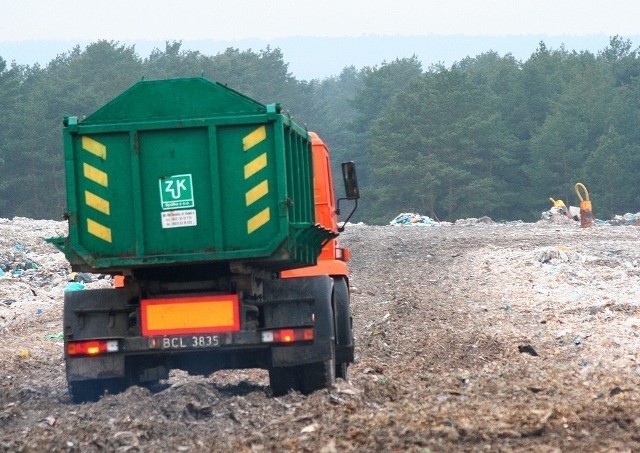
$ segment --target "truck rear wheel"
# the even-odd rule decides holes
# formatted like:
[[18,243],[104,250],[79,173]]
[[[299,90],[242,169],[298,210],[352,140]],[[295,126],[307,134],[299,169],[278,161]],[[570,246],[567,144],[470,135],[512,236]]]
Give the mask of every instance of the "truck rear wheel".
[[348,366],[353,360],[353,337],[352,324],[350,310],[350,299],[348,285],[344,277],[334,278],[333,303],[335,322],[336,352],[335,377],[348,380]]
[[309,394],[317,390],[326,388],[330,388],[334,385],[336,376],[335,372],[336,368],[335,357],[335,351],[332,346],[332,357],[326,361],[313,363],[301,366],[301,391],[305,394]]
[[273,396],[281,396],[286,394],[290,391],[299,391],[304,394],[309,394],[317,390],[331,387],[335,382],[336,377],[335,372],[336,366],[332,347],[332,358],[322,362],[318,362],[291,367],[274,367],[269,370],[269,378]]
[[269,380],[273,396],[280,396],[285,395],[292,390],[296,391],[300,390],[299,377],[300,372],[299,367],[276,367],[269,369]]

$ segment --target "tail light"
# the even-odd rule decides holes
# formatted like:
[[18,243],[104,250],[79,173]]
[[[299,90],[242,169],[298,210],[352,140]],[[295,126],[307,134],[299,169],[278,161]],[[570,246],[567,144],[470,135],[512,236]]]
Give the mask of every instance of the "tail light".
[[118,340],[84,340],[82,341],[73,341],[67,343],[67,354],[70,356],[95,356],[107,353],[119,351]]
[[314,333],[313,328],[299,328],[297,329],[280,329],[264,331],[262,333],[262,341],[265,343],[284,343],[284,344],[302,341],[310,341],[314,339]]

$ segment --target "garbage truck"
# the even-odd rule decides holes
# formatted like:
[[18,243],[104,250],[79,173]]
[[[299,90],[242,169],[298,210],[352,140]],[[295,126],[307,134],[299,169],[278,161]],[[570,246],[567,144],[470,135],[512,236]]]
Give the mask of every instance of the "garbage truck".
[[[335,197],[329,148],[316,134],[294,122],[278,103],[264,105],[219,83],[200,77],[138,82],[84,119],[68,115],[63,120],[68,236],[47,239],[64,253],[73,271],[113,276],[112,287],[65,292],[63,317],[64,355],[69,393],[74,402],[94,401],[106,393],[118,393],[133,385],[158,387],[174,368],[205,376],[222,369],[259,368],[268,370],[271,392],[277,396],[293,390],[307,394],[334,384],[336,378],[346,379],[348,366],[354,361],[353,321],[351,317],[348,264],[350,250],[340,244],[338,236],[357,207],[359,192],[354,162],[342,163],[344,197]],[[338,221],[341,201],[351,210],[345,220]]]

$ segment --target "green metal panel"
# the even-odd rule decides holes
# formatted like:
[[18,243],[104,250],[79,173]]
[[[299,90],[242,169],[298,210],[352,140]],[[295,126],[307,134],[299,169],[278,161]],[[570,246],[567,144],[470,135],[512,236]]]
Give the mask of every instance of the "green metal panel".
[[69,216],[69,237],[51,240],[67,254],[74,268],[104,272],[159,265],[244,259],[271,268],[288,268],[314,264],[322,244],[332,233],[314,225],[311,149],[309,135],[272,105],[264,106],[221,85],[197,78],[147,82],[140,82],[79,123],[70,118],[64,132]]
[[213,233],[215,225],[210,220],[212,216],[212,209],[220,207],[213,202],[214,190],[212,186],[210,153],[207,128],[197,128],[142,131],[138,133],[139,152],[141,180],[142,218],[144,237],[144,252],[149,255],[203,252],[213,249]]
[[267,112],[265,106],[218,83],[214,83],[202,78],[176,79],[139,82],[82,121],[83,124],[102,124],[126,122],[145,122],[169,119],[185,120],[186,119],[247,114]]
[[130,146],[129,133],[114,133],[78,136],[73,137],[76,188],[68,194],[74,196],[77,209],[77,227],[78,243],[97,256],[112,255],[131,255],[134,251],[134,232],[130,220],[134,214],[130,203],[131,197],[131,163],[129,150]]
[[271,242],[286,225],[281,222],[286,213],[280,211],[278,204],[279,199],[284,199],[284,185],[279,186],[278,175],[283,172],[281,151],[274,147],[274,123],[222,127],[218,129],[217,138],[218,151],[221,171],[221,205],[230,207],[222,217],[223,231],[225,239],[225,245],[229,250],[250,249],[258,249]]

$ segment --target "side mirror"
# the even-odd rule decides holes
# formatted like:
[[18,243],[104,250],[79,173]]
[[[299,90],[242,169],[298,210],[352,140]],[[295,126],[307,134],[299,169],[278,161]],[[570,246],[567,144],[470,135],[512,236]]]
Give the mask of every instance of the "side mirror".
[[341,226],[337,227],[339,232],[344,231],[344,227],[357,208],[358,204],[358,199],[360,198],[355,165],[356,164],[352,161],[342,163],[342,170],[346,197],[337,199],[337,208],[336,213],[340,215],[340,200],[356,200],[353,208],[344,221]]
[[356,200],[360,198],[355,165],[356,164],[352,161],[342,163],[342,170],[345,189],[346,199],[351,200]]

